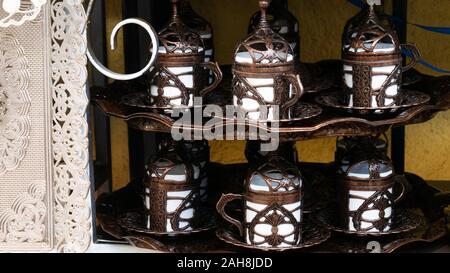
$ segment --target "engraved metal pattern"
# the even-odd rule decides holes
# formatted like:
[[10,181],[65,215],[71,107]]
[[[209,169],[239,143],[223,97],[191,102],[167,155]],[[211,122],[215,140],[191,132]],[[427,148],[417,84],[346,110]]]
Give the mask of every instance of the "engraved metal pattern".
[[[273,0],[270,5],[267,11],[268,17],[268,22],[273,30],[284,38],[291,45],[296,45],[293,49],[294,55],[294,59],[298,61],[300,54],[300,45],[299,28],[299,24],[297,19],[286,7],[279,3],[283,1]],[[251,17],[248,30],[249,34],[253,32],[258,29],[261,16],[261,12],[257,12]]]
[[[388,218],[385,214],[385,209],[394,205],[395,197],[390,193],[389,188],[385,188],[384,190],[378,191],[367,199],[361,197],[353,194],[349,194],[349,199],[359,199],[363,200],[363,204],[355,211],[349,211],[349,216],[352,217],[352,223],[355,230],[364,232],[365,231],[369,231],[373,229],[384,231],[386,228],[390,228],[391,220],[394,217],[392,213]],[[379,210],[378,219],[374,220],[364,218],[363,215],[365,212],[371,210]],[[363,222],[372,224],[368,227],[362,229],[361,223]]]
[[86,67],[86,38],[85,33],[86,15],[81,1],[67,1],[53,0],[50,7],[51,17],[51,36],[52,52],[51,57],[52,69],[53,113],[53,129],[54,187],[53,191],[55,205],[54,212],[56,247],[57,251],[64,252],[85,252],[91,243],[91,215],[89,191],[90,190],[88,125],[86,115],[86,110],[89,102],[86,93],[87,72]]
[[193,142],[184,141],[179,145],[182,150],[183,156],[196,167],[199,169],[199,174],[197,179],[194,178],[194,183],[199,184],[199,197],[202,202],[206,202],[208,198],[208,166],[210,162],[210,150],[209,146],[208,141],[191,141]]
[[0,17],[0,27],[5,28],[11,26],[20,26],[26,22],[31,21],[37,18],[41,12],[42,7],[47,3],[47,0],[2,0],[2,9],[7,15]]
[[364,236],[371,236],[376,237],[404,233],[415,230],[424,221],[424,217],[413,212],[409,210],[399,209],[397,210],[396,215],[393,219],[390,231],[371,232],[361,231],[352,231],[347,228],[342,228],[339,222],[338,215],[339,215],[338,211],[334,208],[329,208],[320,211],[313,215],[314,219],[321,225],[331,230],[342,233],[348,234],[352,234]]
[[[281,118],[286,119],[290,118],[291,108],[297,103],[304,92],[304,88],[299,76],[296,72],[293,58],[294,54],[288,42],[276,32],[270,28],[267,18],[267,8],[270,2],[261,0],[259,4],[261,11],[261,15],[257,29],[243,41],[238,44],[235,53],[233,67],[232,71],[233,75],[232,88],[236,106],[242,107],[244,100],[254,101],[258,104],[258,109],[246,109],[246,118],[250,112],[258,112],[260,108],[266,106],[269,110],[275,106],[279,106],[279,113],[275,113],[274,118],[279,114]],[[249,78],[273,79],[273,84],[267,84],[256,87],[249,83]],[[260,88],[270,88],[273,93],[273,100],[267,102],[264,96],[257,90]],[[244,62],[238,61],[241,53],[246,58],[252,59]]]
[[[199,186],[194,179],[194,174],[193,165],[181,157],[176,149],[175,143],[170,142],[164,144],[159,153],[146,165],[147,174],[144,180],[144,200],[150,200],[150,205],[145,205],[146,214],[150,216],[150,230],[160,232],[168,232],[167,227],[167,221],[170,222],[171,228],[174,232],[185,231],[194,227],[195,215],[198,205],[199,191]],[[173,175],[175,170],[182,166],[185,178],[185,181],[173,181],[168,178],[168,175]],[[167,207],[168,201],[180,201],[178,206],[173,212],[169,212]],[[186,197],[181,197],[169,196],[169,192],[190,191]],[[185,218],[181,216],[183,212],[191,209],[195,212],[193,218]],[[182,228],[181,223],[186,223]]]
[[118,216],[114,224],[116,224],[126,230],[132,232],[137,232],[142,234],[158,236],[168,236],[166,235],[175,236],[190,235],[203,232],[210,230],[214,228],[216,224],[214,215],[213,211],[200,207],[197,216],[196,224],[192,230],[187,230],[171,231],[171,232],[152,230],[146,228],[145,216],[145,212],[140,211],[136,212],[129,212]]
[[[222,80],[222,73],[217,63],[209,62],[205,62],[205,46],[201,37],[198,33],[189,28],[182,20],[178,12],[178,0],[172,0],[172,17],[168,24],[158,33],[159,39],[162,46],[159,50],[159,56],[155,67],[150,75],[150,87],[148,90],[148,99],[147,104],[154,108],[161,109],[170,109],[176,107],[187,107],[192,106],[193,102],[189,100],[194,96],[203,96],[215,89]],[[180,78],[191,78],[186,76],[192,76],[192,82],[188,88]],[[178,74],[172,73],[171,69],[180,69],[191,69],[191,71]],[[165,89],[172,89],[177,89],[178,95],[172,95],[165,94]],[[151,90],[156,86],[156,92]],[[209,79],[210,86],[207,84]]]
[[[263,210],[257,211],[248,206],[247,209],[252,210],[257,214],[252,221],[248,225],[249,241],[256,246],[262,245],[267,243],[272,247],[276,247],[282,244],[293,246],[297,245],[301,235],[301,223],[294,218],[293,213],[301,209],[301,206],[288,211],[284,206],[274,203],[268,206]],[[256,231],[256,226],[264,224],[270,225],[272,234],[268,235],[261,234]],[[293,229],[291,233],[284,235],[280,235],[278,229],[280,225],[287,225],[292,225]],[[255,235],[256,235],[264,239],[257,242],[255,240]],[[293,239],[288,239],[286,238],[293,236]]]
[[[233,194],[222,195],[216,206],[217,211],[224,219],[238,228],[241,236],[246,238],[250,244],[258,246],[263,246],[267,244],[271,247],[282,247],[286,244],[291,246],[296,245],[301,238],[301,226],[303,222],[303,192],[302,177],[297,167],[280,156],[272,153],[265,163],[255,170],[251,169],[244,183],[244,191],[243,195]],[[244,215],[244,221],[240,221],[231,217],[226,213],[225,209],[228,204],[235,200],[243,200],[245,204],[243,207]],[[271,225],[271,233],[265,236],[256,230],[259,225]],[[292,227],[292,233],[280,235],[279,230],[282,226],[288,226]],[[258,184],[258,188],[254,188],[253,181],[262,181],[264,183]],[[260,209],[254,208],[248,202],[265,207]],[[251,211],[251,221],[247,220]],[[296,206],[291,209],[287,209],[287,206]]]
[[46,181],[33,181],[28,188],[27,192],[20,195],[13,203],[10,209],[5,211],[0,214],[0,243],[4,242],[9,244],[26,243],[38,243],[44,241],[47,227],[46,228],[47,209],[45,201],[46,197]]
[[[246,129],[251,130],[257,128],[271,132],[278,132],[281,141],[294,141],[305,140],[314,138],[369,135],[386,132],[393,126],[400,126],[425,122],[435,117],[437,113],[450,109],[449,77],[429,77],[421,74],[423,79],[415,85],[420,92],[406,90],[402,93],[402,106],[389,107],[382,111],[383,115],[376,114],[378,109],[367,110],[366,108],[352,109],[345,105],[342,98],[342,89],[321,94],[311,94],[319,104],[327,106],[323,108],[322,114],[313,119],[289,124],[283,124],[277,128],[268,128],[255,123],[246,123]],[[177,128],[175,121],[168,116],[139,109],[131,109],[120,104],[118,98],[132,92],[146,90],[145,84],[139,84],[135,81],[128,83],[123,83],[119,86],[117,82],[107,88],[96,88],[102,91],[99,97],[94,97],[94,103],[98,106],[108,115],[129,121],[130,125],[145,131],[153,131],[170,133],[173,127]],[[336,83],[340,82],[341,76],[337,71],[342,68],[342,62],[335,60],[329,60],[310,65],[323,72],[323,78],[336,78]],[[227,86],[228,81],[224,81],[221,87],[207,96],[208,103],[220,105],[226,105],[230,99],[227,95],[231,89]],[[213,124],[205,123],[203,128],[192,126],[184,129],[193,132],[203,130],[224,129],[226,121],[220,120]],[[248,131],[245,137],[256,136]]]
[[[148,100],[149,104],[160,108],[167,107],[174,107],[170,101],[180,99],[182,105],[189,105],[190,94],[193,94],[193,92],[187,88],[179,78],[179,77],[193,75],[194,71],[190,72],[187,72],[177,75],[171,72],[168,68],[163,65],[158,64],[149,76],[154,79],[153,82],[157,88],[157,94],[148,93]],[[178,89],[180,93],[178,96],[174,96],[168,97],[164,96],[164,89],[168,87],[172,87]]]
[[[348,94],[344,94],[340,91],[333,91],[326,94],[320,95],[315,98],[316,102],[324,106],[330,107],[348,112],[349,113],[361,115],[368,115],[381,116],[384,114],[395,114],[399,111],[418,106],[424,105],[430,102],[431,98],[429,95],[421,92],[409,90],[402,90],[397,97],[395,105],[385,106],[373,108],[374,107],[368,107],[348,106]],[[400,118],[403,116],[399,116]]]
[[204,50],[203,42],[199,34],[193,31],[183,23],[178,13],[177,0],[172,0],[172,7],[173,11],[172,18],[169,22],[158,34],[160,41],[161,45],[165,48],[166,54],[175,54],[180,55],[187,54],[191,55],[194,54],[198,54]]
[[254,64],[264,64],[287,63],[289,56],[294,56],[292,49],[287,41],[280,35],[271,28],[267,18],[267,12],[271,0],[259,0],[259,6],[261,15],[255,31],[249,35],[246,39],[239,44],[236,50],[236,54],[240,52],[248,52]]
[[[346,27],[343,37],[343,51],[342,56],[344,64],[344,76],[348,74],[353,76],[353,83],[350,88],[344,81],[345,90],[348,96],[353,94],[353,106],[358,107],[373,107],[372,102],[372,97],[376,97],[377,107],[396,106],[398,94],[390,95],[386,94],[387,89],[394,86],[401,87],[402,60],[400,50],[400,46],[397,34],[393,29],[383,26],[376,14],[373,6],[369,6],[364,16],[360,16],[358,23]],[[386,76],[386,79],[380,88],[373,88],[372,79],[378,76]],[[385,52],[376,52],[377,45],[386,44],[392,45],[392,50]],[[375,68],[383,68],[393,66],[395,67],[391,72],[375,72]],[[393,99],[390,103],[386,104],[386,99]],[[345,67],[350,66],[351,70]]]
[[214,52],[213,35],[213,31],[212,27],[209,22],[208,22],[194,11],[191,6],[189,0],[179,0],[179,13],[181,18],[186,25],[190,28],[199,33],[202,39],[204,44],[205,58],[205,62],[212,61],[214,60]]
[[[283,158],[279,155],[275,153],[270,155],[271,156],[267,158],[267,162],[260,166],[255,170],[250,172],[250,174],[246,180],[245,186],[246,192],[252,192],[251,183],[256,176],[261,177],[266,185],[268,190],[267,192],[271,194],[277,193],[281,194],[286,193],[301,191],[302,185],[302,177],[300,172],[297,167]],[[273,173],[280,174],[279,178],[272,175]],[[256,192],[259,194],[264,195],[264,193]]]
[[291,246],[287,248],[273,247],[266,247],[260,246],[250,245],[243,241],[242,241],[241,237],[238,232],[231,228],[226,229],[222,228],[216,231],[216,236],[221,240],[228,244],[235,246],[239,248],[244,248],[253,250],[264,251],[269,251],[280,252],[293,251],[311,247],[322,244],[329,239],[331,235],[330,231],[312,223],[311,221],[305,221],[303,230],[301,235],[302,239],[298,244]]
[[30,123],[29,110],[31,103],[28,90],[30,78],[28,61],[24,53],[24,51],[18,40],[11,34],[0,32],[0,176],[4,175],[7,171],[11,171],[17,168],[24,157],[25,156],[29,140]]

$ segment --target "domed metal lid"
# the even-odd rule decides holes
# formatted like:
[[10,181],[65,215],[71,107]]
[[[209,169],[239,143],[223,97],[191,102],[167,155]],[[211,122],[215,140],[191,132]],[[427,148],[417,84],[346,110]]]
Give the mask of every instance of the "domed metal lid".
[[248,37],[238,45],[235,54],[235,63],[255,65],[264,65],[289,63],[293,63],[294,59],[294,54],[292,49],[288,42],[280,35],[270,28],[267,18],[267,9],[269,6],[270,0],[259,0],[259,6],[261,10],[261,17],[257,29]]
[[346,179],[365,181],[384,180],[389,179],[395,176],[395,172],[393,164],[386,154],[385,154],[372,145],[371,146],[359,145],[355,145],[347,153],[341,161],[338,172]]
[[182,157],[177,148],[177,144],[173,141],[167,140],[163,140],[159,152],[146,164],[147,177],[151,179],[151,183],[173,184],[184,185],[182,184],[189,185],[194,183],[194,179],[198,178],[199,172],[198,168]]
[[280,156],[275,155],[267,159],[267,161],[255,170],[250,171],[245,183],[246,192],[259,193],[281,194],[290,193],[299,193],[299,191],[302,187],[302,177],[300,172],[297,167]]
[[[267,19],[272,29],[286,39],[291,45],[294,50],[294,53],[298,54],[300,37],[299,36],[299,24],[297,18],[291,13],[289,11],[287,7],[287,0],[273,0],[267,10]],[[254,32],[258,28],[261,17],[261,12],[259,11],[254,14],[250,20],[248,31],[249,34]]]
[[178,0],[171,0],[172,4],[173,14],[171,19],[167,25],[160,31],[158,35],[160,40],[161,45],[159,49],[159,54],[176,55],[197,55],[204,51],[204,45],[200,35],[196,32],[189,28],[182,20],[178,13],[178,9],[177,4]]
[[363,15],[360,15],[358,21],[354,20],[351,24],[347,26],[343,35],[343,52],[344,58],[349,55],[357,56],[390,55],[396,55],[400,54],[400,43],[396,32],[389,26],[387,26],[381,22],[373,6],[374,2],[372,1]]

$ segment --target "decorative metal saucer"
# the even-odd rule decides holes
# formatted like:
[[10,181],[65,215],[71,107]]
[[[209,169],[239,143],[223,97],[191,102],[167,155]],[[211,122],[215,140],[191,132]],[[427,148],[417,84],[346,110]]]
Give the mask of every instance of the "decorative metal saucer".
[[313,216],[314,220],[319,224],[331,230],[341,233],[360,236],[368,236],[377,237],[398,234],[404,233],[412,231],[416,229],[425,221],[424,217],[416,213],[412,210],[402,209],[396,209],[395,216],[394,215],[392,226],[390,230],[385,232],[377,232],[355,231],[351,231],[347,229],[342,227],[338,222],[338,213],[336,207],[331,207],[326,209],[319,211]]
[[202,232],[208,231],[216,227],[216,223],[214,213],[212,209],[204,208],[199,210],[198,218],[196,222],[198,225],[191,230],[181,231],[173,231],[169,232],[159,231],[155,231],[145,228],[145,216],[143,211],[137,211],[129,212],[122,214],[117,217],[117,224],[122,228],[130,232],[135,232],[148,235],[161,236],[182,236],[194,234]]
[[236,228],[230,226],[229,228],[221,228],[216,231],[216,236],[221,240],[228,244],[241,248],[249,249],[259,251],[282,252],[289,251],[298,250],[315,246],[320,244],[328,240],[331,236],[331,232],[326,229],[316,225],[307,220],[306,220],[304,224],[302,238],[302,242],[297,245],[284,248],[274,247],[266,247],[250,245],[244,242],[238,232]]
[[320,95],[316,98],[316,102],[324,106],[330,107],[347,111],[347,112],[360,114],[362,115],[375,114],[379,115],[383,114],[394,113],[401,109],[412,108],[410,107],[419,106],[425,104],[429,102],[431,98],[430,96],[424,93],[416,91],[403,90],[399,95],[398,102],[397,104],[393,106],[379,107],[375,108],[367,107],[359,107],[349,106],[343,91],[333,91],[329,93]]
[[159,106],[150,104],[148,100],[148,94],[144,92],[140,92],[138,93],[134,93],[128,94],[124,96],[120,99],[120,103],[126,106],[137,108],[139,108],[143,110],[163,110],[184,109],[188,110],[197,107],[201,107],[199,106],[179,106],[175,107],[169,106]]
[[[246,124],[259,123],[290,123],[310,119],[319,116],[323,112],[322,108],[318,105],[310,103],[301,102],[294,105],[292,111],[291,118],[287,119],[271,120],[254,120],[247,117],[241,120],[234,117],[222,116],[221,118],[226,121],[235,121],[236,123],[245,122]],[[226,113],[225,108],[223,113]]]

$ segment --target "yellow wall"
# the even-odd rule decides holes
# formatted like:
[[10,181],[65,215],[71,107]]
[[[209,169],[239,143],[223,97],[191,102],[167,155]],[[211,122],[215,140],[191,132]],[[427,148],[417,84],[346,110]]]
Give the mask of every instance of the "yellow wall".
[[[129,166],[128,141],[128,129],[125,121],[112,117],[110,119],[112,155],[112,169],[113,191],[127,185],[130,179]],[[107,16],[106,21],[107,37],[107,41],[109,41],[112,28],[119,22],[122,20],[122,10],[121,6],[122,0],[109,0],[105,2],[105,8]],[[107,55],[108,53],[108,67],[114,71],[122,73],[124,72],[123,41],[123,35],[121,30],[116,40],[118,41],[116,49],[112,51],[108,48]]]
[[[312,62],[332,58],[336,59],[340,57],[341,35],[345,22],[359,10],[348,4],[343,0],[289,0],[290,11],[300,20],[301,50],[301,60],[307,62]],[[407,170],[414,172],[429,180],[450,180],[450,161],[447,156],[450,152],[450,112],[439,115],[434,121],[426,124],[412,126],[407,128],[407,163]],[[249,18],[256,11],[256,0],[231,0],[227,1],[211,0],[191,0],[194,9],[212,24],[215,34],[216,58],[222,64],[227,64],[231,62],[236,43],[245,37]],[[425,59],[439,66],[450,69],[450,36],[429,33],[409,26],[408,40],[417,43],[422,52]],[[450,25],[450,18],[447,13],[450,8],[450,0],[421,0],[419,1],[409,1],[409,21],[431,25]],[[333,160],[335,139],[322,139],[297,143],[300,159],[304,161],[327,162]],[[216,162],[228,163],[245,162],[244,151],[245,142],[220,142],[216,141],[211,143],[212,154],[211,159]],[[115,183],[122,185],[127,176],[122,173],[127,171],[126,165],[128,161],[121,163],[118,170],[113,170]],[[126,150],[117,150],[114,156],[121,157],[121,161],[127,159]],[[125,139],[121,128],[116,133],[112,127],[112,137],[122,138],[122,143]],[[390,11],[390,1],[386,1],[386,10]],[[431,72],[419,66],[420,70],[427,73]],[[121,2],[116,0],[109,0],[108,2]]]
[[[407,127],[406,148],[407,148],[406,157],[407,159],[406,164],[407,170],[415,172],[429,179],[438,180],[450,180],[450,112],[446,112],[438,115],[438,117],[428,123],[417,125]],[[439,67],[450,69],[450,36],[446,36],[424,31],[414,27],[409,27],[408,36],[408,40],[417,44],[422,53],[424,59]],[[450,18],[449,14],[450,6],[450,1],[446,0],[422,0],[418,1],[408,1],[409,9],[409,21],[420,24],[440,26],[450,26]],[[418,65],[419,70],[425,73],[432,74],[433,72]]]

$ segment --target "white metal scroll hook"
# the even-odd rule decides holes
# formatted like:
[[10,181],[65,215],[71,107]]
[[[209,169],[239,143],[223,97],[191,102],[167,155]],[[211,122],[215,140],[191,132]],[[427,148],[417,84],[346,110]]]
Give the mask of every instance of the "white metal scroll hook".
[[[151,66],[155,63],[156,59],[158,53],[159,43],[156,32],[151,25],[144,20],[137,18],[132,18],[121,21],[113,28],[111,35],[110,42],[111,49],[115,50],[117,32],[124,26],[130,24],[136,24],[144,28],[151,38],[152,48],[150,52],[151,56],[146,66],[139,71],[134,73],[128,74],[123,74],[112,71],[106,67],[97,59],[92,50],[88,40],[87,56],[90,61],[95,68],[107,77],[117,80],[130,80],[135,79],[141,76],[150,69]],[[91,0],[90,7],[91,7],[92,2]],[[90,12],[89,8],[88,15]]]

